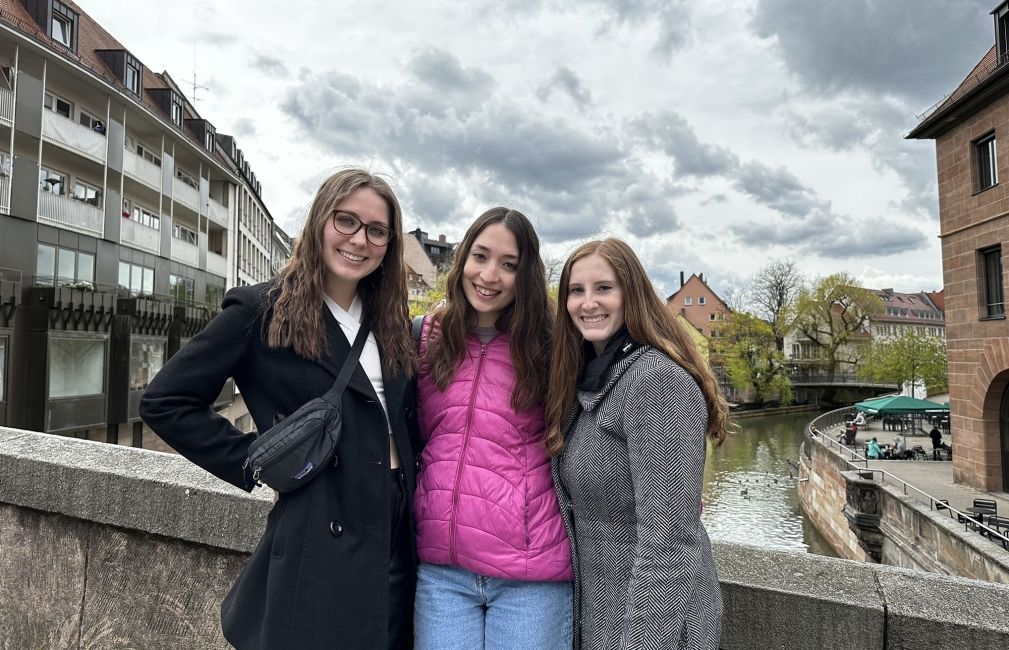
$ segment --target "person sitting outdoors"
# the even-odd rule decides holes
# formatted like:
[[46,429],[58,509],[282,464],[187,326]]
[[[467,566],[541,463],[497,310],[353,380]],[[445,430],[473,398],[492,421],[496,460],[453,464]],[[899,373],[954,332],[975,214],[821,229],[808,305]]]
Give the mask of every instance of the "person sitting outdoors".
[[866,445],[866,454],[869,459],[879,459],[881,455],[881,449],[877,440],[874,436]]
[[894,452],[893,456],[898,459],[905,459],[909,456],[906,448],[906,444],[903,437],[899,436],[895,438],[893,448]]
[[860,427],[864,427],[868,424],[864,413],[859,411],[853,421],[856,425]]

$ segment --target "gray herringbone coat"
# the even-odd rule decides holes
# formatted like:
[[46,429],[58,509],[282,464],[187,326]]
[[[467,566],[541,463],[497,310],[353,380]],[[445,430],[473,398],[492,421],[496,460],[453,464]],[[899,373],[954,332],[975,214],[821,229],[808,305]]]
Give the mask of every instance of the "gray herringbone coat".
[[575,601],[575,649],[580,650],[666,649],[717,650],[720,638],[722,602],[709,540],[699,518],[706,439],[707,410],[703,396],[693,377],[664,354],[645,345],[612,365],[599,393],[578,391],[576,406],[565,428],[565,451],[553,463],[555,484],[572,547],[576,578]]

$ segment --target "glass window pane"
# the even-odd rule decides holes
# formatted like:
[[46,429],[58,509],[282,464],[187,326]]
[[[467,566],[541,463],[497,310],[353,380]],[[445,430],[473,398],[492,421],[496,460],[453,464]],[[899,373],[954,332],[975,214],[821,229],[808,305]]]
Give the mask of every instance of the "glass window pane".
[[134,264],[131,268],[131,274],[130,289],[132,293],[139,293],[142,289],[142,273],[143,267]]
[[77,260],[77,280],[80,281],[93,282],[94,274],[94,256],[86,253],[78,253]]
[[64,249],[58,249],[58,284],[62,285],[71,284],[75,281],[76,251]]
[[51,338],[49,349],[49,398],[56,398],[99,394],[103,392],[104,363],[105,359],[105,344],[103,340],[81,339]]
[[56,249],[51,246],[40,244],[39,243],[37,257],[36,282],[41,285],[54,284],[56,254]]
[[165,342],[133,341],[131,345],[130,374],[130,390],[142,390],[148,387],[151,380],[164,364],[165,354]]
[[154,270],[146,267],[143,270],[143,280],[142,289],[144,294],[149,295],[153,295],[154,274]]
[[120,261],[119,263],[118,284],[120,289],[128,290],[130,286],[130,266],[127,262]]

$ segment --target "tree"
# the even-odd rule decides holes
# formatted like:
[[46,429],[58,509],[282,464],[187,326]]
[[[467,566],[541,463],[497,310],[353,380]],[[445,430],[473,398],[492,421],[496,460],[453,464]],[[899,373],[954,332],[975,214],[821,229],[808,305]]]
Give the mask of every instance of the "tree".
[[751,283],[750,303],[758,316],[770,323],[774,333],[777,350],[784,351],[784,339],[789,327],[795,303],[805,283],[804,278],[793,261],[777,260],[761,268],[754,276]]
[[[820,356],[823,360],[828,383],[832,382],[841,364],[849,364],[853,368],[859,363],[869,342],[868,325],[871,318],[884,310],[883,302],[876,294],[857,285],[853,277],[845,273],[838,273],[821,278],[814,287],[801,289],[795,305],[795,313],[792,324],[797,333],[809,340],[820,352]],[[828,394],[824,397],[829,401],[833,394]]]
[[436,276],[434,285],[422,296],[416,298],[412,298],[409,302],[409,316],[412,319],[419,315],[423,315],[427,314],[439,304],[446,297],[446,287],[447,273],[440,273]]
[[922,382],[933,390],[944,393],[948,388],[948,378],[946,348],[946,342],[940,337],[921,334],[914,331],[907,331],[897,338],[874,341],[860,370],[860,375],[871,380],[899,385],[909,382],[913,385]]
[[791,385],[783,353],[776,348],[775,337],[771,324],[753,315],[743,312],[734,312],[715,326],[711,341],[713,362],[717,362],[725,368],[734,387],[742,391],[752,391],[754,400],[758,403],[770,400],[778,400],[784,404],[790,403],[792,398]]

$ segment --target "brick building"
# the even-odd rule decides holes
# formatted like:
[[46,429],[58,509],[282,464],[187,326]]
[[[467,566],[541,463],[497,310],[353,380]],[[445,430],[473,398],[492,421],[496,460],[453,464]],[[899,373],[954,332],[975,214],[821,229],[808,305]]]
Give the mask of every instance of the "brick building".
[[949,371],[951,419],[954,448],[954,480],[982,490],[1009,491],[1009,326],[1006,321],[1004,297],[1006,248],[1009,237],[1009,184],[1000,182],[1000,178],[1009,179],[1009,148],[997,146],[1009,140],[1009,18],[1009,0],[992,11],[995,23],[995,44],[953,92],[926,115],[906,137],[935,140],[936,147]]

